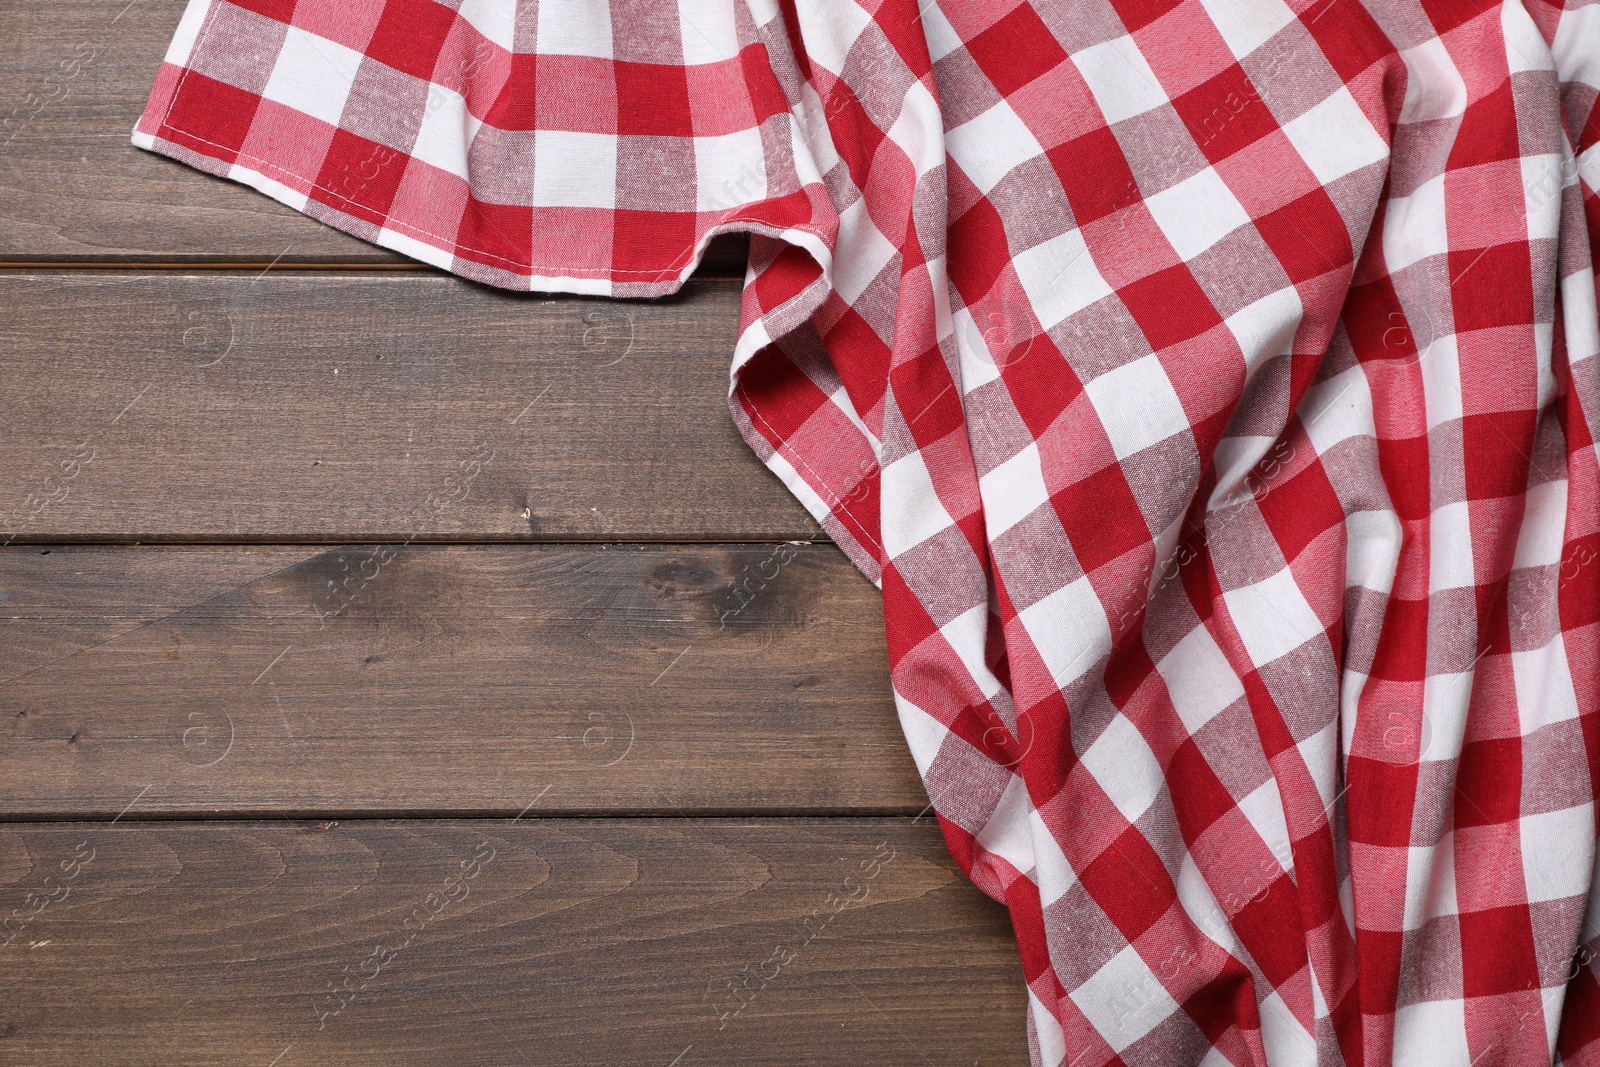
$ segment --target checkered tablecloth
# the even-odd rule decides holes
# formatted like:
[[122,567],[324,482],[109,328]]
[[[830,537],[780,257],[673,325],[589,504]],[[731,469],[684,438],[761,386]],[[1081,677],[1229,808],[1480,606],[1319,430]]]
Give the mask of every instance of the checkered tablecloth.
[[1600,898],[1594,897],[1600,736],[1600,346],[1592,252],[1600,227],[1600,6],[1578,0],[993,0],[191,0],[133,141],[260,190],[332,225],[472,279],[518,289],[648,297],[681,287],[715,233],[752,233],[729,407],[745,438],[883,594],[895,696],[905,734],[953,854],[979,887],[1010,907],[1029,988],[1028,1034],[1035,1065],[1404,1065],[1432,1067],[1600,1063]]

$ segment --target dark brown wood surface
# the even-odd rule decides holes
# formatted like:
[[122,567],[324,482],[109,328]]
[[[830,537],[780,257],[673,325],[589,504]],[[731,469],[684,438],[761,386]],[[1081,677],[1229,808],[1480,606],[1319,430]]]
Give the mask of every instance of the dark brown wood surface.
[[133,148],[129,141],[184,0],[15,0],[0,13],[0,549],[0,1065],[512,1065],[859,1064],[1018,1067],[1028,1063],[1021,974],[1005,910],[966,881],[940,838],[890,701],[879,597],[740,439],[725,406],[746,243],[719,237],[681,293],[658,302],[515,295],[464,282],[327,228],[256,192]]
[[318,823],[45,824],[0,828],[0,1055],[9,1067],[71,1063],[483,1067],[619,1064],[683,1067],[760,1064],[1023,1065],[1024,987],[1004,910],[965,881],[929,820],[844,819],[737,822],[717,819],[541,820],[530,814],[521,820],[395,820]]
[[515,295],[445,276],[356,273],[283,274],[57,273],[1,271],[0,373],[7,395],[0,469],[12,472],[0,501],[0,539],[37,540],[744,540],[820,539],[822,530],[744,443],[727,409],[728,375],[738,318],[738,282],[696,281],[675,297],[655,301]]
[[213,812],[333,817],[362,813],[515,814],[535,792],[549,787],[543,809],[595,813],[733,811],[742,813],[919,812],[927,803],[890,700],[881,613],[876,593],[834,545],[770,545],[65,547],[0,551],[0,815],[111,818],[141,791],[140,815]]

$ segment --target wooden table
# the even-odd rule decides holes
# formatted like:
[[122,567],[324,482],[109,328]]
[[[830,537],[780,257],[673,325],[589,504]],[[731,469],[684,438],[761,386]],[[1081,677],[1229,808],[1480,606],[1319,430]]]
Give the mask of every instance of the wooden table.
[[0,524],[0,983],[0,1063],[33,1064],[478,1065],[1025,1064],[1024,987],[1005,911],[965,882],[934,825],[890,701],[879,597],[739,438],[725,407],[744,252],[723,240],[681,294],[655,302],[510,295],[422,268],[286,210],[259,194],[132,148],[127,139],[183,7],[173,0],[5,0],[0,89]]

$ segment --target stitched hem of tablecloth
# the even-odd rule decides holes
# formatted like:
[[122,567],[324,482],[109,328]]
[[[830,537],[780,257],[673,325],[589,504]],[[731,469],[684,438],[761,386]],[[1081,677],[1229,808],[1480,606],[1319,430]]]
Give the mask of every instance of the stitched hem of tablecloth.
[[867,547],[853,529],[840,519],[840,514],[849,514],[849,506],[842,497],[828,488],[826,480],[800,453],[775,449],[765,434],[755,427],[754,421],[758,421],[776,436],[776,431],[761,413],[760,407],[751,400],[737,381],[730,391],[729,406],[739,432],[765,464],[818,523],[864,577],[881,591],[883,560],[886,555],[866,524],[855,524],[871,547]]
[[[648,290],[629,294],[642,296],[669,295],[678,291],[698,267],[706,247],[714,237],[724,233],[753,232],[783,240],[788,232],[804,232],[825,243],[823,231],[808,225],[777,226],[755,218],[736,216],[717,222],[668,266],[654,269],[590,268],[520,262],[471,246],[389,216],[377,224],[317,198],[273,177],[278,175],[367,211],[378,212],[268,159],[230,149],[162,120],[155,135],[134,129],[132,142],[136,147],[171,158],[217,176],[244,184],[299,212],[367,242],[419,259],[423,257],[385,238],[385,230],[418,241],[439,254],[429,263],[454,273],[503,288],[520,288],[471,270],[474,265],[524,278],[527,291],[559,292],[548,282],[605,280]],[[162,136],[159,131],[172,131],[189,141],[232,154],[235,159],[209,154]],[[457,254],[453,248],[508,266],[499,267]],[[568,290],[583,295],[596,295],[594,286]],[[368,227],[377,228],[377,236],[368,236],[357,230]],[[306,200],[303,204],[280,192],[280,188]],[[245,160],[263,169],[242,165],[237,160]],[[554,273],[534,273],[554,268]]]

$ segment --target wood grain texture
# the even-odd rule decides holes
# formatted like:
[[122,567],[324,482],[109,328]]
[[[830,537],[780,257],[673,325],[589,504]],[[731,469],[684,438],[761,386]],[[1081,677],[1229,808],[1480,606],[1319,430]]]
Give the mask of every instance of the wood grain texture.
[[1021,1066],[1027,1064],[1022,979],[1006,913],[963,879],[929,820],[538,820],[341,823],[323,825],[195,823],[46,824],[0,827],[0,971],[0,1055],[8,1066],[245,1064],[435,1067],[639,1064],[654,1067],[822,1064]]
[[685,540],[820,539],[821,529],[740,437],[727,408],[728,372],[736,335],[740,286],[732,281],[693,282],[675,297],[646,301],[516,296],[451,278],[419,275],[0,273],[0,379],[7,383],[0,428],[0,538],[24,541]]
[[879,597],[738,437],[725,406],[746,241],[719,237],[682,293],[657,302],[516,296],[454,279],[317,223],[261,195],[128,144],[184,0],[15,0],[0,66],[0,268],[0,381],[0,818],[0,1063],[565,1067],[855,1064],[1020,1067],[1028,1062],[1022,977],[1006,912],[965,880],[938,834],[890,700]]
[[[321,224],[253,190],[133,147],[129,141],[184,8],[180,0],[16,0],[6,5],[6,48],[0,58],[0,227],[0,261],[123,264],[143,260],[184,263],[246,262],[359,266],[414,262]],[[718,237],[703,255],[700,274],[741,274],[748,244],[743,234]]]
[[880,597],[834,545],[326,546],[9,548],[0,555],[0,817],[113,817],[137,795],[141,814],[512,813],[548,787],[543,808],[573,812],[918,812],[928,804],[891,703]]

